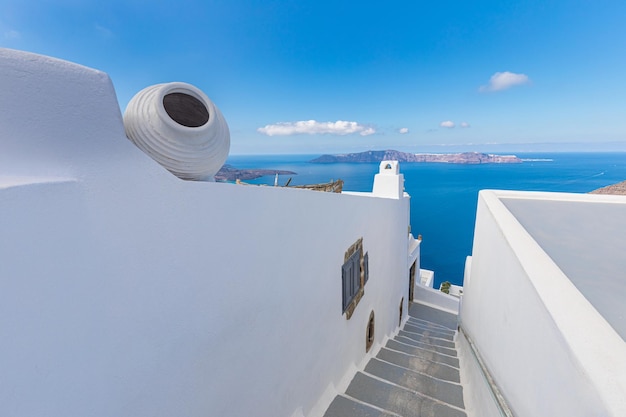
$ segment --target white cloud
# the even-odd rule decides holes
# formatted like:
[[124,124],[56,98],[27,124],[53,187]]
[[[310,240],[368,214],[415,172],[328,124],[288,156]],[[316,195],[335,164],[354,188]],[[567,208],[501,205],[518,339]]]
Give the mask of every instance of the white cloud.
[[405,127],[404,128],[400,128],[399,131],[400,134],[405,134],[409,132],[409,129]]
[[461,122],[460,125],[461,128],[469,128],[470,126],[470,124],[466,122]]
[[438,125],[441,127],[449,128],[453,128],[455,127],[455,123],[449,120],[447,121],[443,121]]
[[3,35],[5,39],[17,39],[21,38],[21,34],[17,31],[13,30],[6,30]]
[[114,37],[114,32],[109,29],[101,25],[97,24],[95,24],[95,29],[98,34],[102,37],[106,39],[108,39]]
[[530,80],[528,76],[524,74],[518,74],[506,71],[504,72],[497,72],[491,76],[488,84],[480,87],[479,91],[483,92],[494,91],[499,91],[507,89],[512,87],[516,85],[526,84],[530,82]]
[[345,135],[357,133],[364,137],[375,133],[375,129],[352,121],[320,122],[312,120],[307,121],[285,122],[281,122],[274,124],[265,126],[257,129],[258,132],[269,136],[283,136],[299,134],[326,134]]

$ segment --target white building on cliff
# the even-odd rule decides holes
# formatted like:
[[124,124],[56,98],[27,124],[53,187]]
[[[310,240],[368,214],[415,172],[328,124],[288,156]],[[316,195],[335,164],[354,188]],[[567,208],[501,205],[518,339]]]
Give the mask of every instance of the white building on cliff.
[[[403,192],[403,178],[397,163],[385,161],[373,182],[373,193],[327,193],[277,187],[253,187],[179,179],[192,170],[208,180],[226,145],[196,140],[193,134],[221,116],[203,93],[181,83],[156,98],[157,111],[145,114],[163,140],[145,153],[128,140],[112,83],[105,73],[70,63],[19,51],[0,49],[0,341],[0,407],[6,416],[259,416],[384,415],[482,415],[551,416],[626,415],[626,351],[623,320],[626,282],[623,256],[626,202],[624,197],[499,192],[487,191],[480,194],[473,255],[468,262],[459,315],[459,300],[418,284],[420,242],[409,234],[409,196]],[[183,108],[189,95],[209,117],[195,127],[159,106],[168,92],[180,94]],[[189,168],[188,155],[163,131],[187,132],[200,149],[209,149],[206,169]],[[184,166],[169,166],[170,158]]]

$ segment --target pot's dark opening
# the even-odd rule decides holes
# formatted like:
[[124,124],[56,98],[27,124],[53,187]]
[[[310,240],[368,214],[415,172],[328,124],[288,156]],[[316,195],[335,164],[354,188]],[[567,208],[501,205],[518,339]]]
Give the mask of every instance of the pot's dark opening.
[[163,105],[165,110],[172,120],[181,125],[188,127],[200,127],[207,123],[209,119],[209,112],[203,103],[193,96],[183,93],[171,93],[164,96],[163,101]]

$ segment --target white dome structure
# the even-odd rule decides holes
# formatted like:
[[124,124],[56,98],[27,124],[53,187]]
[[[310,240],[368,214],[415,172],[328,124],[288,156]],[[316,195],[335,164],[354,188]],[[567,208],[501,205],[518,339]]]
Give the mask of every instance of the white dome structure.
[[199,88],[186,83],[175,82],[153,85],[142,90],[131,99],[124,114],[124,125],[127,137],[138,147],[165,168],[181,179],[201,181],[213,181],[215,175],[226,161],[230,146],[230,135],[228,126],[222,114],[214,104]]

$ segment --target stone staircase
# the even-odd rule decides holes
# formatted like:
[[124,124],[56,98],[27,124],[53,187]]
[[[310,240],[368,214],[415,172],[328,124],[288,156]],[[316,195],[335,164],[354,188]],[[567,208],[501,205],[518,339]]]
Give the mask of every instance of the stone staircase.
[[418,417],[466,417],[463,398],[463,389],[460,383],[459,363],[455,342],[457,316],[421,304],[413,303],[409,310],[409,318],[402,330],[381,349],[375,358],[371,359],[363,371],[356,374],[344,394],[338,395],[329,406],[323,417]]

